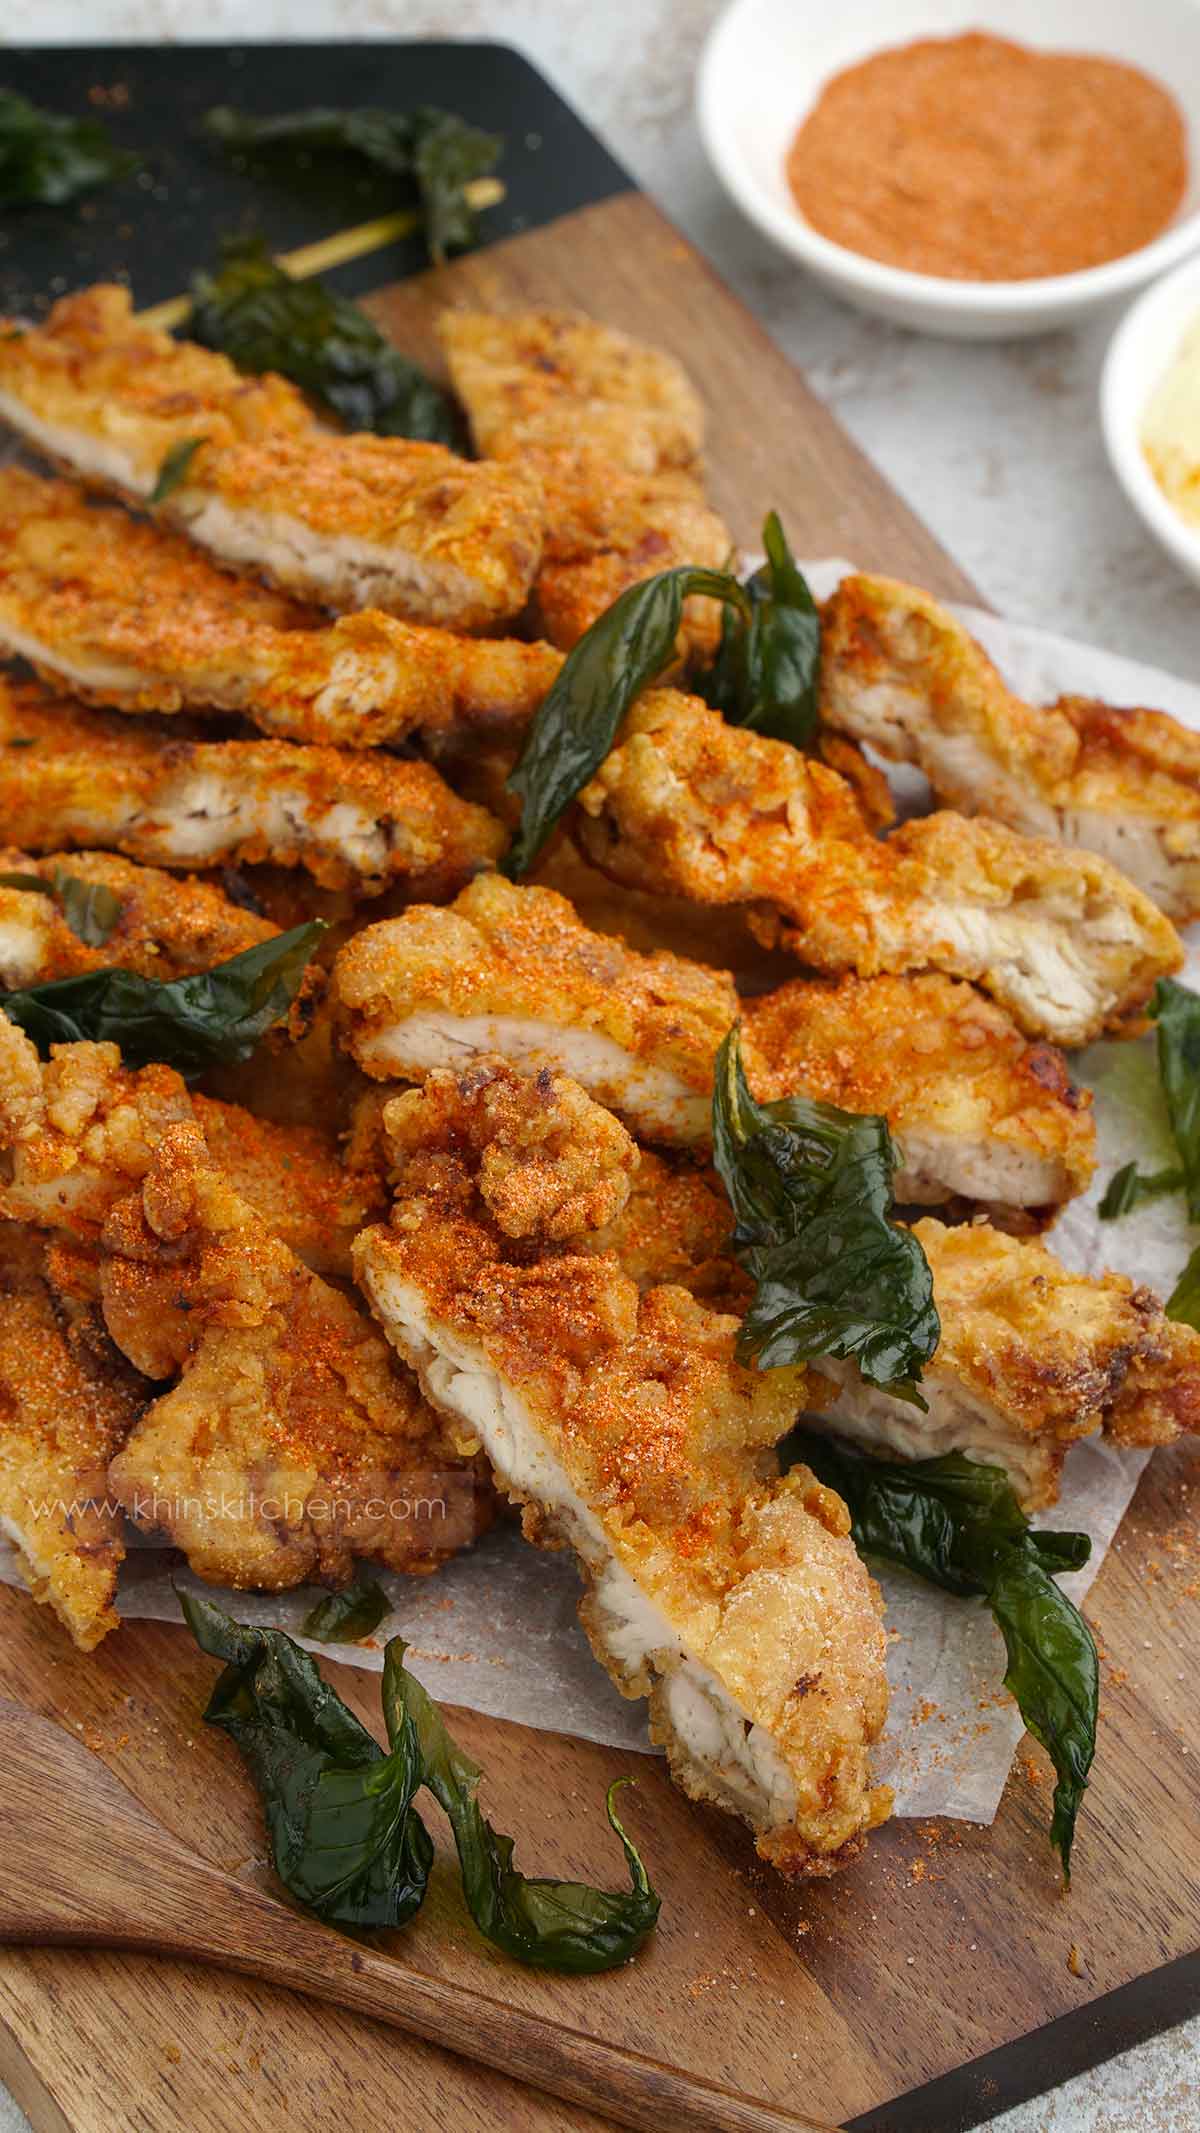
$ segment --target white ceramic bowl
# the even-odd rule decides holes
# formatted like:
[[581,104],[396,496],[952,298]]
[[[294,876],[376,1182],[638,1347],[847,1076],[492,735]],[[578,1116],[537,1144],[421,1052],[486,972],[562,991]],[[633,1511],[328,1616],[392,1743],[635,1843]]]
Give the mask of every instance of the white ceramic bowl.
[[1170,367],[1186,330],[1200,314],[1200,259],[1192,259],[1143,294],[1124,317],[1110,344],[1101,380],[1100,401],[1101,423],[1110,463],[1130,503],[1157,540],[1186,573],[1200,582],[1200,532],[1181,518],[1157,484],[1142,453],[1139,431],[1151,395]]
[[[734,200],[758,227],[832,290],[860,307],[919,330],[960,338],[1002,338],[1042,331],[1074,321],[1162,273],[1200,246],[1200,0],[963,0],[734,0],[709,34],[696,84],[698,122],[710,159]],[[975,283],[915,273],[869,259],[820,235],[801,218],[787,187],[784,161],[796,129],[830,75],[884,47],[973,29],[990,31],[1036,47],[1095,52],[1135,64],[1170,88],[1187,118],[1192,177],[1177,220],[1155,241],[1120,259],[1069,275],[1005,282]]]

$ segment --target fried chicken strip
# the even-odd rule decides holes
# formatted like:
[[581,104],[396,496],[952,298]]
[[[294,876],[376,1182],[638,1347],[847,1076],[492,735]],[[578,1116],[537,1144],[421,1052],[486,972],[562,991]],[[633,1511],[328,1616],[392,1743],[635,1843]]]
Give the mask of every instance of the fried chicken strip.
[[588,1589],[580,1612],[595,1653],[625,1695],[650,1695],[651,1729],[683,1790],[744,1816],[763,1856],[790,1874],[825,1873],[852,1857],[890,1803],[869,1781],[866,1750],[881,1728],[887,1700],[880,1599],[850,1540],[845,1506],[801,1467],[780,1480],[772,1449],[812,1384],[802,1370],[756,1373],[733,1360],[736,1320],[710,1311],[679,1287],[638,1288],[610,1255],[595,1251],[595,1231],[622,1213],[637,1152],[620,1125],[565,1077],[544,1073],[529,1079],[500,1062],[439,1074],[386,1107],[400,1187],[389,1224],[364,1231],[354,1248],[359,1282],[392,1343],[413,1366],[464,1457],[482,1446],[504,1491],[523,1506],[527,1537],[576,1551]]
[[320,884],[333,888],[352,885],[366,897],[402,883],[417,894],[450,895],[476,871],[494,862],[506,842],[503,828],[482,810],[456,798],[429,764],[390,757],[261,740],[212,742],[179,737],[49,697],[36,687],[0,684],[0,812],[13,842],[36,852],[106,844],[140,861],[184,868],[263,861],[304,869]]
[[822,714],[827,723],[897,762],[912,762],[925,774],[938,800],[966,814],[986,814],[1024,833],[1096,851],[1122,870],[1168,915],[1181,922],[1200,916],[1200,737],[1164,713],[1114,708],[1077,697],[1041,708],[1011,693],[985,652],[956,618],[921,590],[885,578],[857,575],[845,578],[825,608],[822,633]]
[[110,1488],[140,1529],[165,1532],[205,1580],[276,1591],[315,1578],[344,1583],[358,1558],[408,1572],[428,1572],[473,1538],[487,1518],[470,1469],[440,1451],[437,1420],[358,1304],[311,1273],[216,1172],[197,1128],[181,1124],[165,1133],[139,1189],[113,1207],[102,1228],[100,1288],[106,1326],[119,1347],[149,1378],[179,1380],[147,1409],[109,1470]]
[[1098,856],[1023,837],[999,824],[944,813],[907,823],[883,841],[873,837],[848,787],[835,772],[779,742],[731,726],[700,701],[669,691],[652,691],[636,703],[615,749],[580,796],[580,835],[589,857],[616,880],[705,903],[743,905],[759,939],[786,947],[820,970],[868,975],[929,970],[976,981],[1007,1008],[1026,1035],[1072,1046],[1126,1026],[1141,1011],[1157,977],[1180,967],[1183,950],[1173,927],[1143,893]]
[[817,1400],[836,1432],[876,1453],[916,1459],[958,1450],[983,1462],[1004,1466],[1027,1509],[1040,1509],[1056,1501],[1064,1455],[1074,1441],[1101,1432],[1125,1445],[1159,1445],[1200,1427],[1200,1334],[1165,1318],[1161,1301],[1150,1290],[1112,1272],[1091,1278],[1067,1270],[1040,1240],[1008,1237],[985,1224],[949,1228],[925,1217],[913,1227],[930,1263],[941,1324],[940,1344],[922,1379],[927,1415],[862,1381],[853,1365],[822,1360],[816,1367],[841,1387],[834,1402]]
[[514,886],[496,874],[472,883],[448,910],[418,907],[357,933],[337,957],[331,982],[338,1033],[361,1069],[379,1079],[419,1079],[433,1067],[461,1065],[495,1052],[532,1071],[544,1066],[570,1074],[645,1140],[704,1147],[710,1140],[713,1067],[718,1046],[741,1015],[751,1088],[763,1100],[799,1093],[889,1118],[903,1161],[896,1188],[901,1203],[928,1203],[962,1196],[1010,1211],[1049,1209],[1085,1187],[1094,1163],[1089,1101],[1071,1087],[1061,1055],[1048,1046],[1028,1046],[1004,1012],[967,986],[936,976],[797,982],[742,1006],[729,976],[669,954],[642,955],[582,924],[567,900],[549,890]]
[[133,317],[127,289],[99,285],[60,300],[38,328],[0,321],[0,413],[26,442],[94,486],[137,504],[150,502],[169,455],[196,446],[179,479],[154,509],[227,565],[267,577],[286,591],[339,608],[371,607],[460,630],[492,627],[523,608],[541,553],[542,509],[538,483],[516,467],[468,463],[441,446],[397,438],[343,435],[317,419],[299,391],[274,373],[248,379],[224,356],[142,325]]
[[[105,852],[59,852],[33,857],[17,849],[0,850],[0,985],[12,990],[114,965],[165,980],[206,970],[277,934],[278,927],[234,903],[210,882],[174,876]],[[117,902],[117,914],[102,939],[84,940],[69,922],[63,906],[64,882],[110,892]],[[6,882],[6,875],[43,881],[46,893]]]
[[312,1125],[274,1123],[258,1118],[242,1107],[189,1091],[174,1069],[161,1065],[125,1068],[116,1045],[81,1042],[56,1046],[43,1062],[26,1034],[0,1015],[0,1220],[33,1224],[92,1246],[113,1204],[144,1179],[166,1132],[176,1124],[194,1124],[202,1131],[213,1163],[289,1248],[317,1272],[349,1278],[351,1239],[384,1202],[382,1172],[364,1158],[343,1157],[333,1136]]
[[317,614],[255,584],[233,580],[178,535],[111,507],[91,505],[74,487],[10,467],[0,470],[0,645],[77,695],[130,712],[221,709],[241,713],[269,735],[363,748],[464,722],[518,724],[531,716],[561,666],[561,655],[548,645],[463,637],[367,609],[325,626]]
[[51,1607],[81,1650],[91,1651],[119,1621],[115,1601],[118,1570],[124,1554],[122,1519],[108,1492],[106,1467],[133,1425],[141,1401],[134,1375],[104,1340],[77,1323],[57,1303],[44,1275],[45,1242],[17,1224],[0,1225],[0,1530],[16,1547],[18,1564],[36,1600]]

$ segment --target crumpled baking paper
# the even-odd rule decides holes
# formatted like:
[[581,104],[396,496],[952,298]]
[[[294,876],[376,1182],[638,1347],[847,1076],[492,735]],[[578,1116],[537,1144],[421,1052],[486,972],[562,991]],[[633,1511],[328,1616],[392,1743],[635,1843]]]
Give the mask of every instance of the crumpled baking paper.
[[[643,1703],[622,1700],[592,1657],[575,1617],[579,1583],[569,1557],[532,1549],[509,1524],[429,1579],[379,1575],[393,1609],[367,1646],[315,1647],[352,1664],[379,1671],[385,1638],[399,1633],[410,1643],[412,1668],[438,1698],[521,1723],[636,1750],[648,1747]],[[1003,1642],[980,1604],[955,1600],[904,1575],[886,1573],[892,1698],[888,1729],[875,1755],[876,1772],[895,1786],[897,1814],[992,1821],[1023,1726],[1002,1686]],[[1100,1159],[1094,1189],[1066,1209],[1051,1234],[1054,1251],[1081,1271],[1113,1265],[1168,1294],[1190,1248],[1179,1199],[1163,1199],[1112,1225],[1097,1222],[1095,1204],[1116,1167],[1136,1157],[1151,1170],[1173,1159],[1150,1040],[1095,1045],[1072,1062],[1077,1078],[1094,1090]],[[1042,702],[1067,692],[1164,709],[1200,730],[1200,688],[1145,666],[974,610],[961,611],[1017,693]],[[1060,1503],[1041,1523],[1087,1530],[1095,1545],[1087,1568],[1061,1582],[1078,1601],[1096,1576],[1148,1456],[1087,1441],[1068,1454]],[[178,1618],[173,1583],[194,1583],[170,1553],[135,1545],[122,1574],[120,1606],[125,1617]],[[309,1590],[281,1595],[214,1594],[242,1619],[295,1632],[320,1593]],[[850,566],[837,560],[804,565],[815,591],[822,598]],[[1200,987],[1200,950],[1193,948],[1183,977]],[[0,1553],[0,1579],[20,1583],[11,1554]],[[897,797],[913,798],[912,776],[900,774]]]

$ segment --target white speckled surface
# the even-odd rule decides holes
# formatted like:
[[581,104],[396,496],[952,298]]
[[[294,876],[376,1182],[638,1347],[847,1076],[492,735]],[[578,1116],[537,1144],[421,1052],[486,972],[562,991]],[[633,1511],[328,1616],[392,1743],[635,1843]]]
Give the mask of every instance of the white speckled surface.
[[[1200,678],[1200,598],[1149,541],[1110,480],[1095,418],[1095,386],[1111,320],[1085,332],[992,348],[922,341],[836,306],[765,245],[728,205],[707,170],[691,118],[691,70],[719,0],[508,0],[502,11],[490,0],[339,0],[208,0],[202,33],[211,38],[446,35],[503,38],[528,52],[604,135],[623,161],[709,255],[832,405],[853,435],[949,547],[995,606],[1009,613]],[[1200,2133],[1200,2019],[993,2121],[993,2133]],[[5,10],[2,27],[29,41],[166,41],[196,34],[197,11],[182,0],[39,0],[30,11]],[[0,2090],[0,2133],[19,2133],[27,2121]]]

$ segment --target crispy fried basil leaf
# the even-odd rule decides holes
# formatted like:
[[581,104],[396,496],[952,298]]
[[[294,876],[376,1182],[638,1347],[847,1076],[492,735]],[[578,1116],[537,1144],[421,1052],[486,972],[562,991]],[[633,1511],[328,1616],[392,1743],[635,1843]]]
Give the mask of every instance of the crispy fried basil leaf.
[[452,1740],[436,1704],[403,1666],[404,1643],[394,1638],[384,1654],[383,1703],[390,1740],[399,1739],[405,1726],[414,1726],[420,1745],[424,1781],[447,1815],[454,1835],[468,1908],[482,1935],[526,1965],[577,1974],[597,1973],[629,1960],[655,1925],[661,1907],[637,1851],[619,1821],[612,1802],[617,1785],[609,1788],[606,1804],[610,1823],[623,1847],[631,1879],[629,1892],[607,1892],[586,1885],[525,1877],[511,1865],[515,1840],[494,1830],[475,1799],[481,1770]]
[[1196,1247],[1190,1256],[1166,1304],[1166,1315],[1169,1319],[1189,1325],[1196,1331],[1200,1331],[1200,1247]]
[[725,573],[688,566],[667,570],[626,589],[577,641],[531,723],[519,759],[507,783],[523,799],[521,819],[504,864],[510,878],[518,879],[531,867],[560,818],[608,754],[634,698],[658,676],[673,657],[687,597],[705,595],[730,602],[747,613],[750,601],[735,578]]
[[185,1076],[195,1076],[215,1064],[246,1059],[263,1033],[284,1016],[295,997],[324,925],[316,920],[261,943],[206,971],[163,982],[120,968],[105,968],[0,996],[2,1011],[26,1032],[46,1057],[52,1044],[85,1040],[117,1042],[127,1065],[136,1066],[157,1062],[176,1067]]
[[204,345],[224,353],[244,373],[279,372],[336,413],[350,429],[460,446],[463,432],[454,403],[413,363],[388,341],[356,305],[332,294],[315,279],[295,280],[273,261],[261,239],[228,244],[216,275],[197,275],[192,286],[193,308],[186,332]]
[[122,906],[119,898],[106,884],[86,881],[57,867],[51,877],[15,872],[0,872],[0,886],[43,895],[56,903],[66,921],[78,938],[88,946],[104,946],[120,916]]
[[923,1406],[915,1381],[937,1346],[940,1331],[928,1262],[915,1236],[890,1222],[895,1152],[885,1120],[797,1097],[759,1106],[751,1095],[742,1065],[736,1026],[717,1053],[713,1101],[714,1159],[735,1214],[734,1253],[758,1285],[739,1337],[739,1352],[765,1369],[824,1356],[854,1359],[864,1379]]
[[698,682],[699,692],[733,725],[743,726],[801,748],[809,746],[817,728],[820,657],[820,615],[807,583],[795,562],[777,513],[771,512],[762,528],[767,563],[745,582],[749,614],[730,606],[725,607],[720,648],[711,670]]
[[1130,1162],[1114,1173],[1097,1207],[1098,1217],[1105,1220],[1119,1219],[1141,1205],[1182,1188],[1185,1182],[1182,1169],[1170,1168],[1151,1174],[1140,1173],[1136,1162]]
[[398,1927],[414,1914],[423,1900],[433,1853],[432,1843],[411,1802],[421,1779],[420,1754],[412,1722],[396,1725],[387,1755],[324,1681],[310,1657],[282,1632],[240,1626],[200,1595],[180,1594],[185,1619],[204,1652],[227,1662],[204,1714],[206,1722],[225,1730],[238,1746],[261,1797],[274,1868],[289,1892],[329,1923],[355,1927]]
[[303,1634],[317,1641],[329,1643],[344,1643],[358,1641],[370,1635],[388,1613],[389,1600],[376,1580],[363,1579],[339,1592],[330,1593],[309,1611],[302,1625]]
[[366,107],[357,109],[315,108],[261,119],[219,106],[206,114],[205,129],[228,148],[245,153],[310,157],[330,152],[359,156],[375,168],[400,179],[419,201],[430,255],[439,264],[450,250],[461,250],[477,241],[476,220],[465,192],[467,184],[493,170],[503,147],[499,137],[483,132],[453,114],[428,106],[404,114]]
[[1096,1647],[1081,1613],[1053,1582],[1055,1575],[1083,1567],[1092,1547],[1086,1533],[1032,1530],[1004,1470],[971,1461],[959,1453],[903,1465],[874,1460],[801,1429],[786,1441],[784,1463],[802,1462],[844,1499],[851,1513],[853,1538],[862,1553],[903,1567],[958,1596],[983,1596],[1004,1636],[1009,1662],[1005,1679],[1027,1727],[1049,1752],[1057,1777],[1050,1837],[1068,1879],[1075,1822],[1094,1752],[1099,1692]]
[[0,203],[4,205],[63,205],[94,189],[126,175],[138,166],[139,158],[116,148],[104,126],[93,118],[78,119],[41,110],[13,92],[0,90]]
[[181,439],[167,451],[161,464],[155,484],[147,499],[148,506],[154,507],[163,503],[186,478],[193,458],[206,439],[202,436]]
[[1184,1176],[1190,1220],[1200,1222],[1200,996],[1170,978],[1158,981],[1149,1010],[1155,1021],[1158,1062],[1170,1123]]

